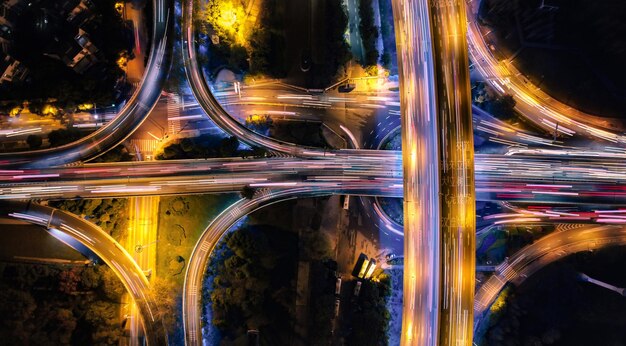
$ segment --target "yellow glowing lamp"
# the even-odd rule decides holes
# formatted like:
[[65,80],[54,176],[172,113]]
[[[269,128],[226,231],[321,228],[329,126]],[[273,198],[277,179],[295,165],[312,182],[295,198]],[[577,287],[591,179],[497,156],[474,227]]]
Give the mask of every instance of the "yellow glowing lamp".
[[117,60],[116,62],[117,64],[120,68],[124,68],[126,65],[128,61],[128,60],[125,55],[121,55]]
[[20,114],[21,108],[19,107],[15,107],[11,109],[9,115],[12,117],[14,117]]
[[45,105],[42,111],[42,114],[47,115],[56,115],[58,111],[57,108],[51,105]]
[[122,14],[124,9],[124,3],[122,2],[116,2],[114,6],[116,11],[120,14]]
[[94,105],[90,103],[86,103],[78,105],[78,109],[82,111],[85,111],[93,109]]

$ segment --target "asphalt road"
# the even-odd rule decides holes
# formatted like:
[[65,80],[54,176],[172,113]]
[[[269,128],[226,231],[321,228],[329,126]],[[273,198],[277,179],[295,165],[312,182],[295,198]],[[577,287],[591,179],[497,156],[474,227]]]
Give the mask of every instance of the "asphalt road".
[[[364,158],[339,156],[332,159],[312,160],[289,158],[243,159],[238,158],[89,164],[68,167],[37,169],[0,170],[0,199],[53,198],[94,198],[222,192],[238,191],[246,185],[259,188],[265,187],[314,186],[321,187],[358,180],[365,184],[384,180],[390,188],[400,190],[402,180],[401,163],[396,152],[378,151],[379,157]],[[476,199],[483,201],[505,201],[523,203],[626,205],[626,165],[623,160],[612,160],[602,157],[564,157],[560,155],[503,155],[477,154],[475,158]]]
[[[475,241],[476,229],[474,155],[472,116],[472,101],[471,97],[466,34],[465,0],[430,0],[429,5],[436,87],[436,107],[438,115],[438,127],[432,130],[437,137],[440,152],[438,160],[440,175],[439,201],[441,210],[440,219],[440,244],[439,248],[440,268],[440,301],[438,339],[434,344],[441,345],[471,345],[473,337],[472,319],[475,278]],[[422,293],[414,292],[417,296]]]
[[274,190],[266,189],[258,191],[253,199],[241,199],[233,204],[214,219],[201,235],[192,252],[185,276],[183,299],[183,318],[186,345],[202,345],[203,341],[201,333],[201,290],[203,286],[203,280],[205,269],[211,254],[217,244],[222,237],[238,220],[251,213],[268,205],[296,198],[306,198],[337,194],[350,194],[359,195],[369,193],[374,187],[362,187],[357,184],[352,186],[315,188],[301,187]]
[[426,0],[410,1],[396,0],[392,2],[393,8],[401,92],[400,97],[402,116],[402,137],[404,178],[404,273],[402,331],[401,345],[436,345],[438,340],[440,301],[440,226],[439,187],[440,183],[439,148],[436,100],[436,85],[431,36],[429,5]]
[[105,232],[95,225],[67,212],[33,203],[16,201],[1,201],[0,214],[4,217],[13,218],[43,226],[53,232],[58,232],[74,239],[93,252],[109,266],[124,285],[126,289],[130,294],[139,311],[145,335],[145,339],[148,345],[164,345],[168,343],[167,334],[157,314],[157,306],[149,294],[150,288],[149,283],[142,270],[125,249]]
[[499,61],[491,52],[489,46],[485,41],[478,22],[478,11],[481,0],[470,0],[466,6],[468,25],[469,55],[474,65],[487,82],[501,94],[507,93],[513,96],[516,101],[516,110],[523,116],[541,128],[551,133],[558,131],[561,136],[571,136],[577,133],[596,140],[614,143],[622,147],[626,144],[626,135],[617,132],[611,124],[606,120],[573,108],[553,98],[547,93],[531,83],[516,67],[507,60]]
[[570,229],[558,232],[554,232],[525,247],[496,268],[496,273],[481,286],[476,293],[474,305],[474,312],[475,320],[473,328],[477,328],[485,311],[491,306],[501,291],[508,282],[512,282],[518,285],[541,268],[570,254],[583,251],[598,250],[608,246],[626,245],[626,229],[622,226],[587,226],[580,228]]
[[54,148],[16,153],[0,153],[0,167],[17,167],[40,168],[58,166],[84,160],[98,156],[122,142],[136,130],[148,116],[160,97],[163,84],[169,72],[171,60],[174,1],[169,0],[153,0],[154,14],[153,23],[152,46],[145,74],[138,89],[113,120],[103,127],[89,135],[75,142]]

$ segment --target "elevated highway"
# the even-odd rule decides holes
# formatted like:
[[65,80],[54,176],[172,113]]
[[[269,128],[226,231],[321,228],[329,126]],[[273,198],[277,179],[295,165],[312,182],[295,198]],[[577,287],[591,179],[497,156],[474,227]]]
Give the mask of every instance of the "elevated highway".
[[153,31],[151,40],[152,44],[148,61],[141,83],[130,99],[123,107],[114,119],[105,126],[85,137],[79,140],[59,147],[15,153],[0,153],[0,167],[43,168],[63,165],[99,156],[123,141],[131,135],[143,122],[148,116],[160,97],[163,84],[169,72],[171,61],[171,54],[173,41],[174,1],[170,0],[153,0]]
[[523,248],[505,262],[496,267],[496,272],[480,287],[476,293],[474,305],[474,314],[475,318],[474,329],[478,328],[483,316],[491,306],[505,285],[510,282],[519,285],[527,278],[545,266],[576,252],[598,250],[610,246],[626,246],[626,228],[622,226],[590,226],[580,228],[570,229],[558,232],[554,232]]
[[[205,193],[238,192],[245,186],[257,188],[273,188],[301,186],[319,187],[340,186],[353,182],[372,183],[383,180],[392,189],[402,184],[402,168],[398,153],[379,151],[380,158],[338,157],[321,160],[311,160],[291,158],[240,159],[236,158],[218,159],[112,163],[41,169],[0,170],[0,199],[20,199],[37,198],[50,199],[73,198],[94,198]],[[476,199],[484,201],[506,201],[522,203],[626,205],[626,164],[619,160],[610,160],[600,157],[580,157],[564,160],[558,156],[512,156],[476,154],[475,173]]]
[[241,199],[230,206],[214,219],[201,235],[192,252],[185,276],[183,299],[183,318],[186,345],[202,345],[201,314],[201,290],[203,286],[203,278],[210,255],[219,241],[238,220],[255,211],[269,205],[296,198],[303,198],[316,197],[335,194],[348,194],[361,195],[371,193],[374,189],[379,194],[391,197],[401,196],[401,185],[397,190],[391,191],[383,184],[377,186],[361,186],[355,183],[354,185],[337,188],[333,187],[310,188],[306,187],[301,187],[282,189],[266,189],[258,191],[252,199]]
[[142,270],[125,249],[105,232],[95,225],[66,212],[34,203],[30,203],[15,201],[1,201],[0,206],[0,216],[17,219],[45,227],[51,232],[57,232],[73,238],[92,251],[110,267],[123,284],[137,306],[141,317],[141,321],[145,335],[145,339],[148,345],[166,345],[168,340],[157,306],[150,293],[150,285]]
[[529,81],[510,61],[497,59],[485,41],[478,20],[478,11],[482,0],[471,0],[466,7],[468,23],[468,29],[469,55],[475,67],[490,85],[501,94],[506,93],[512,95],[516,101],[516,110],[523,116],[538,126],[551,133],[558,131],[561,136],[567,137],[578,134],[591,138],[611,142],[621,146],[626,145],[626,136],[618,132],[610,122],[597,116],[576,109],[554,98]]
[[400,93],[403,135],[405,260],[403,325],[401,339],[401,345],[471,345],[472,336],[472,307],[474,273],[475,219],[472,120],[464,0],[441,1],[437,0],[394,0],[393,7],[400,81]]

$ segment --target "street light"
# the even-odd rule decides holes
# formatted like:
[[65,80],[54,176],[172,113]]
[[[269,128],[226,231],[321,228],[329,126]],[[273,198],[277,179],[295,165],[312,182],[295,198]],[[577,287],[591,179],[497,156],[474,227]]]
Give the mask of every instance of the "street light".
[[158,240],[156,240],[150,243],[145,245],[137,244],[135,247],[135,251],[136,253],[140,253],[146,248],[158,242]]

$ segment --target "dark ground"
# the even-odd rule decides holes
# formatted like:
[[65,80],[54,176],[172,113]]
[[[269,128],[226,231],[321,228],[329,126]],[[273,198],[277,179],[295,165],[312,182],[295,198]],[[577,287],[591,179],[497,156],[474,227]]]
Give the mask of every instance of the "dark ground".
[[623,19],[626,12],[626,2],[610,0],[587,1],[583,0],[546,0],[544,4],[552,6],[539,9],[540,0],[485,0],[481,9],[481,18],[487,26],[494,29],[494,33],[485,37],[507,57],[516,56],[513,63],[537,85],[559,100],[584,111],[602,116],[626,119],[626,69],[623,64],[626,59],[626,23]]
[[583,272],[591,277],[619,287],[626,287],[626,276],[623,269],[626,264],[626,252],[624,247],[616,247],[593,253],[585,252],[573,255],[561,261],[549,265],[531,277],[518,288],[514,289],[508,301],[501,319],[492,325],[486,335],[485,345],[624,345],[626,341],[626,298],[606,289],[578,280],[578,272]]

